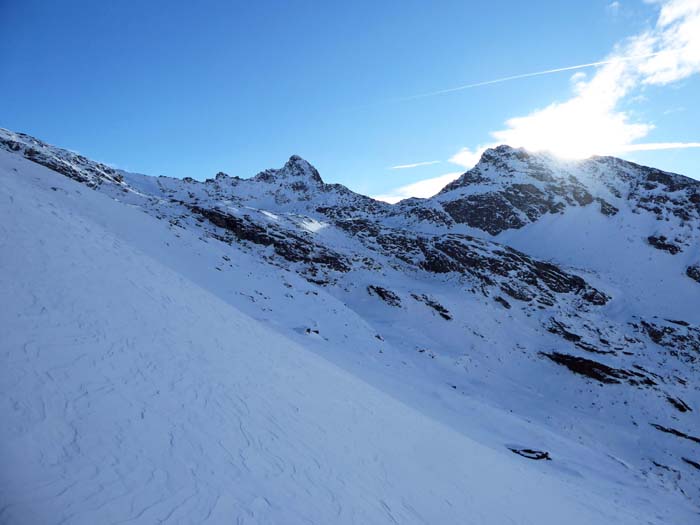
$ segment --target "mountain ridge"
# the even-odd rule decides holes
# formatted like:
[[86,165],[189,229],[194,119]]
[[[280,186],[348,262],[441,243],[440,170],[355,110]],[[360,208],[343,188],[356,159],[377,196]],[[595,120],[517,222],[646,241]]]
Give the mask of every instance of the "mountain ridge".
[[[90,199],[76,194],[83,185],[127,209],[136,210],[163,227],[161,237],[142,242],[134,231],[105,218],[104,226],[152,255],[260,322],[351,371],[411,406],[424,406],[427,413],[459,431],[507,450],[547,450],[555,466],[587,472],[582,478],[600,479],[605,464],[625,486],[639,477],[649,489],[673,493],[692,505],[697,501],[700,473],[693,465],[700,395],[696,384],[700,355],[700,286],[693,269],[700,261],[699,182],[606,157],[579,162],[560,161],[506,147],[496,148],[482,162],[432,198],[388,204],[355,193],[341,185],[327,184],[309,163],[293,155],[284,167],[244,179],[220,174],[204,182],[135,174],[113,169],[24,135],[1,131],[0,146],[5,177],[43,185],[77,209]],[[490,408],[481,413],[488,431],[467,423],[477,401]],[[489,426],[489,418],[506,418],[503,406],[527,423]],[[596,467],[588,472],[569,447],[577,441]],[[610,456],[626,467],[609,467]],[[93,210],[92,220],[104,220]]]

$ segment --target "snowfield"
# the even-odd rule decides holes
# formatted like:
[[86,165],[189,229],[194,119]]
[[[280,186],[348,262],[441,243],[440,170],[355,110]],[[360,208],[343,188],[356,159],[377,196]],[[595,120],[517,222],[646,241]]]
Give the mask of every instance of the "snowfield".
[[[691,479],[680,492],[673,479],[643,473],[635,463],[658,449],[697,459],[698,444],[656,431],[646,421],[631,425],[624,407],[604,404],[610,400],[643,399],[646,404],[632,415],[661,413],[662,402],[646,391],[598,393],[612,386],[587,385],[557,365],[520,354],[509,356],[516,344],[551,349],[556,338],[528,327],[528,312],[502,309],[456,290],[451,282],[418,281],[419,290],[439,295],[462,325],[441,318],[421,300],[406,303],[410,293],[398,272],[388,269],[378,281],[371,270],[359,275],[397,291],[406,305],[398,310],[344,281],[332,289],[316,285],[285,268],[260,262],[260,254],[212,239],[191,228],[175,228],[132,203],[120,201],[16,155],[0,150],[0,417],[0,524],[98,523],[403,524],[694,524],[700,518]],[[337,246],[353,243],[334,233],[319,218],[298,218],[299,227]],[[513,453],[510,449],[546,449],[553,459],[536,461]],[[548,255],[546,243],[528,244],[513,233],[513,245]],[[687,302],[698,296],[673,282],[671,291]],[[598,287],[602,262],[597,260],[588,277]],[[662,287],[636,299],[645,309]],[[571,411],[579,399],[604,406]],[[548,378],[522,381],[548,370]],[[549,228],[545,221],[525,228]],[[267,220],[282,220],[268,210]]]

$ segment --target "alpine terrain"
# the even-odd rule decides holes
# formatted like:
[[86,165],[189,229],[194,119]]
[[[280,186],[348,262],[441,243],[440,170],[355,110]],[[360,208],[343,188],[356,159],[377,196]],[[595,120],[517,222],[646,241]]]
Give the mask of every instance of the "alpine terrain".
[[0,524],[74,523],[437,524],[697,524],[700,516],[700,181],[608,156],[572,162],[503,145],[486,151],[478,164],[430,199],[407,199],[392,206],[324,181],[313,165],[295,155],[283,166],[245,179],[221,173],[205,181],[148,176],[115,169],[21,133],[0,129]]

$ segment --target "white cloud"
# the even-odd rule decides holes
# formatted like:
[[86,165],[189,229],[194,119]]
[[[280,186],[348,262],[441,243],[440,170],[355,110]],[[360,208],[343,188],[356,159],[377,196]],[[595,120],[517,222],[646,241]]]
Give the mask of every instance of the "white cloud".
[[641,65],[641,70],[644,84],[663,85],[680,80],[700,71],[700,0],[671,0],[663,3],[655,31],[644,35],[638,38],[649,40],[649,44],[661,49],[678,49],[679,53],[671,53],[650,58]]
[[406,198],[415,197],[427,198],[432,196],[439,192],[444,186],[456,179],[463,173],[461,172],[452,172],[436,177],[423,180],[396,188],[385,194],[371,196],[375,199],[391,203],[395,203]]
[[442,161],[437,160],[432,161],[420,162],[410,164],[398,165],[390,167],[389,169],[395,170],[402,169],[407,169],[414,168],[422,166],[432,165],[440,163]]
[[465,147],[461,149],[449,159],[449,162],[463,167],[469,169],[473,167],[479,160],[484,151],[490,146],[481,146],[473,150]]
[[[639,88],[645,85],[665,85],[685,78],[700,71],[700,0],[666,0],[659,3],[660,13],[655,27],[620,44],[588,81],[574,74],[574,94],[569,100],[555,103],[526,115],[509,119],[505,128],[491,133],[497,142],[534,150],[548,150],[565,157],[583,157],[593,154],[614,154],[632,150],[634,143],[648,135],[654,127],[651,123],[634,121],[629,113],[618,108],[622,101],[631,99]],[[648,150],[654,147],[652,143],[639,146]],[[665,149],[670,144],[689,144],[688,143],[663,143]]]

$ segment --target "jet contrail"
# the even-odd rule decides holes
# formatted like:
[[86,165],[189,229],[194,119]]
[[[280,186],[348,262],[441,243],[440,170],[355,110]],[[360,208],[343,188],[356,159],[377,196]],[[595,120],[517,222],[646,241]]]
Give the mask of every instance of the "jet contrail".
[[392,100],[396,102],[406,101],[430,97],[483,86],[532,77],[598,66],[647,58],[669,53],[674,53],[678,50],[669,50],[641,55],[622,57],[606,60],[540,71],[516,75],[464,85],[446,89],[415,95],[394,99]]

